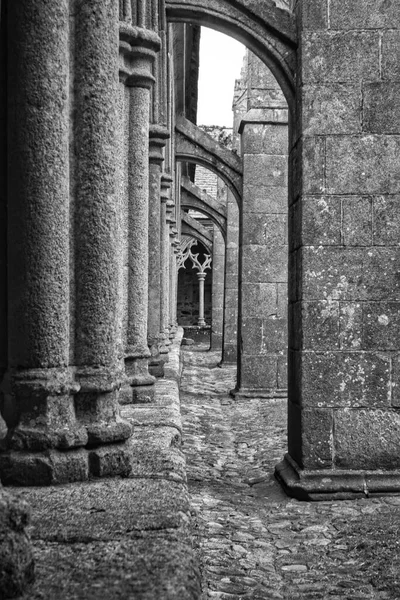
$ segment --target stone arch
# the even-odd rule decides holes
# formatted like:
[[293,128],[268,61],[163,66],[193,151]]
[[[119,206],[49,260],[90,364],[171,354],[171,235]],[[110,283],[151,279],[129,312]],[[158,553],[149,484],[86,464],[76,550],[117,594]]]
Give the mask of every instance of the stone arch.
[[192,209],[198,211],[206,216],[217,226],[225,241],[226,237],[226,207],[220,204],[206,193],[193,184],[188,178],[184,178],[181,185],[181,208]]
[[267,1],[262,3],[251,0],[212,0],[166,0],[167,19],[171,22],[185,22],[215,29],[236,39],[245,45],[269,67],[279,83],[287,100],[290,109],[294,109],[294,99],[297,38],[296,19],[290,10],[276,7],[275,2]]
[[182,235],[190,236],[201,242],[204,247],[208,250],[208,252],[212,253],[212,238],[209,232],[197,221],[188,215],[183,213],[182,218]]
[[219,144],[195,125],[182,116],[177,120],[176,127],[176,145],[175,156],[177,161],[186,162],[200,165],[210,170],[219,176],[232,191],[237,201],[239,206],[241,206],[242,198],[242,161],[237,155]]

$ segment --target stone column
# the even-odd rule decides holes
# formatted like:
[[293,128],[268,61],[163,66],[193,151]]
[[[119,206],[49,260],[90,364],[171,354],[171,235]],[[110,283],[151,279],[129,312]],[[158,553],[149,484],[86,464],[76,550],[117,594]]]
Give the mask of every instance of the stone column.
[[169,245],[170,265],[169,297],[169,316],[170,336],[171,340],[175,335],[177,330],[176,317],[176,306],[177,274],[176,261],[175,246],[176,236],[177,238],[176,221],[171,218],[170,227],[170,241]]
[[88,475],[88,462],[86,452],[72,449],[88,443],[88,432],[76,419],[74,396],[78,389],[69,366],[69,316],[70,306],[69,271],[70,267],[69,242],[69,0],[56,2],[22,0],[8,4],[8,198],[8,334],[9,342],[8,373],[3,380],[2,388],[9,410],[6,416],[9,428],[7,440],[8,453],[0,455],[1,476],[4,482],[20,484],[47,484],[55,482],[85,479]]
[[172,253],[173,229],[174,219],[173,215],[174,203],[170,197],[174,190],[173,185],[173,180],[172,177],[168,191],[168,197],[166,205],[166,221],[167,225],[166,254],[166,259],[168,263],[167,299],[166,314],[168,331],[168,335],[171,340],[174,337],[175,333],[172,326],[172,313],[173,291],[173,285],[172,280],[173,276]]
[[212,286],[212,317],[211,340],[211,350],[222,350],[223,328],[224,287],[225,283],[225,242],[222,234],[218,227],[214,225],[213,232]]
[[197,274],[199,285],[199,309],[198,326],[205,326],[206,324],[204,317],[204,283],[206,275],[206,273],[202,272],[198,272]]
[[76,402],[78,414],[88,433],[90,446],[101,446],[91,452],[90,460],[91,472],[95,475],[113,475],[127,472],[128,466],[123,444],[115,444],[130,437],[131,426],[119,417],[119,390],[122,377],[118,354],[120,302],[119,283],[119,255],[121,251],[118,215],[117,163],[118,133],[118,8],[114,0],[78,0],[75,4],[75,112],[74,146],[76,155],[75,166],[75,188],[76,192],[75,211],[75,360],[77,367],[77,378],[81,386]]
[[172,179],[169,174],[164,173],[161,178],[161,261],[161,283],[160,287],[161,297],[161,331],[165,336],[164,342],[166,347],[170,346],[169,333],[169,288],[170,266],[169,251],[170,253],[169,232],[169,224],[167,221],[167,206]]
[[237,364],[238,331],[238,288],[239,266],[238,262],[239,258],[239,208],[236,200],[232,192],[228,188],[227,193],[227,234],[226,249],[225,272],[224,324],[224,330],[223,353],[222,362],[228,364]]
[[[147,343],[148,298],[149,188],[149,139],[150,89],[154,81],[151,71],[156,52],[159,48],[160,40],[154,32],[141,28],[123,24],[120,29],[121,47],[125,61],[126,84],[129,88],[129,137],[128,162],[129,166],[128,183],[129,206],[128,211],[128,307],[127,346],[125,362],[126,375],[132,388],[132,403],[146,403],[154,401],[154,379],[148,370],[150,354]],[[129,401],[124,395],[124,402]]]
[[399,209],[400,179],[398,165],[400,146],[399,92],[400,84],[399,58],[400,48],[399,3],[388,3],[384,9],[381,0],[362,1],[333,0],[304,0],[296,5],[299,30],[298,84],[291,142],[290,223],[289,408],[289,454],[276,471],[289,493],[301,498],[322,499],[400,493],[400,435],[399,353],[400,347]]
[[149,157],[150,164],[149,171],[149,284],[148,319],[148,344],[151,354],[149,369],[152,375],[162,377],[164,373],[163,365],[164,361],[161,355],[161,351],[165,345],[165,333],[160,331],[161,327],[161,257],[162,253],[161,242],[161,216],[162,208],[160,200],[161,196],[161,174],[162,164],[164,160],[163,149],[170,134],[165,127],[158,125],[150,125],[150,134]]

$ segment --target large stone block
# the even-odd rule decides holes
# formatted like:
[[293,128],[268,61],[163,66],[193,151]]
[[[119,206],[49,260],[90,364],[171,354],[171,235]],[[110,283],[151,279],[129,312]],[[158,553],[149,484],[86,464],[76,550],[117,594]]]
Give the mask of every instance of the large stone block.
[[277,155],[288,156],[288,131],[287,124],[249,123],[245,125],[244,133],[242,135],[242,151],[244,154],[267,155]]
[[307,136],[313,135],[361,133],[361,99],[359,86],[353,83],[344,84],[336,83],[328,85],[306,85],[302,88],[303,116],[303,134]]
[[291,172],[291,181],[290,202],[294,202],[297,197],[301,194],[306,195],[319,195],[325,191],[325,139],[321,136],[313,136],[300,139],[295,149],[290,153],[289,161]]
[[248,213],[243,214],[243,238],[246,244],[257,245],[255,244],[271,247],[281,246],[287,244],[287,214],[274,214]]
[[244,251],[243,262],[242,281],[245,283],[266,283],[283,282],[287,281],[287,247],[283,246],[278,248],[272,248],[261,246],[246,246]]
[[364,89],[363,106],[363,130],[366,132],[382,134],[400,134],[400,82],[389,82],[376,82],[365,85]]
[[[301,303],[301,326],[303,334],[302,340],[303,350],[332,350],[339,349],[339,301],[328,298],[317,302],[307,302]],[[296,327],[296,322],[293,326]]]
[[288,409],[288,417],[289,429],[292,433],[294,429],[298,429],[297,433],[289,445],[289,453],[302,468],[317,469],[329,468],[332,466],[333,442],[333,411],[328,409],[301,410],[300,407],[289,402]]
[[391,364],[390,357],[380,353],[368,353],[356,352],[302,352],[301,364],[302,400],[303,407],[380,407],[391,406]]
[[[276,155],[252,154],[245,154],[243,160],[243,169],[246,174],[246,178],[253,185],[259,184],[274,188],[287,187],[288,181],[287,175],[288,169],[288,161],[286,156]],[[247,195],[244,192],[244,200]]]
[[286,353],[287,343],[287,323],[286,319],[280,319],[272,317],[272,318],[262,320],[261,341],[261,354],[282,353]]
[[324,196],[316,197],[309,197],[305,196],[302,200],[300,205],[298,201],[293,207],[293,242],[296,248],[301,245],[307,246],[316,245],[341,245],[341,227],[342,223],[341,204],[341,198]]
[[336,410],[334,417],[335,439],[335,465],[341,468],[373,470],[378,469],[398,469],[400,465],[400,417],[399,412],[378,410]]
[[364,303],[363,308],[362,348],[368,350],[381,350],[386,351],[399,349],[400,331],[400,302],[382,302],[378,303]]
[[360,1],[350,0],[330,0],[330,25],[331,29],[346,30],[359,30],[392,28],[394,23],[400,22],[400,4],[394,0],[364,0]]
[[400,221],[399,217],[400,199],[400,195],[388,196],[390,197],[380,196],[373,198],[373,244],[376,245],[391,246],[398,245],[400,237]]
[[307,2],[298,3],[297,6],[300,7],[299,15],[301,26],[303,30],[309,30],[313,31],[324,30],[328,28],[328,0],[307,0]]
[[344,136],[326,137],[326,188],[328,194],[392,194],[400,191],[400,173],[397,167],[400,150],[400,136],[361,135],[363,136],[346,137]]
[[336,83],[353,82],[358,80],[375,81],[380,80],[380,40],[379,33],[375,31],[330,32],[304,33],[302,53],[302,80],[303,84],[318,83]]
[[363,317],[362,303],[350,302],[340,302],[340,331],[339,335],[340,343],[340,349],[362,349],[362,339],[363,325],[362,321]]
[[344,245],[357,246],[372,246],[372,199],[369,197],[344,197],[342,201],[343,227],[343,241]]
[[259,318],[251,318],[247,317],[242,317],[241,326],[242,350],[243,355],[256,355],[261,353],[262,341],[262,334],[263,320]]
[[383,79],[392,81],[400,81],[400,30],[390,30],[388,31],[384,31],[382,35],[382,75]]
[[281,283],[277,283],[277,316],[281,318],[287,318],[288,306],[288,284],[285,282]]
[[255,317],[264,318],[274,315],[277,315],[277,283],[268,283],[250,284],[244,283],[242,286],[242,314]]
[[270,389],[272,390],[277,388],[277,356],[252,356],[242,355],[241,360],[242,372],[241,381],[241,385],[246,388],[265,390]]
[[260,184],[248,181],[244,183],[243,200],[243,205],[246,212],[257,213],[263,213],[267,212],[272,213],[276,212],[281,213],[287,210],[288,198],[287,186],[277,187],[273,187],[266,176]]
[[301,260],[302,278],[301,287],[298,291],[305,300],[315,300],[327,298],[351,301],[367,300],[371,301],[388,300],[397,300],[400,293],[400,274],[398,268],[400,257],[400,247],[393,248],[371,247],[370,249],[350,247],[345,248],[327,247],[306,247],[298,251],[296,267],[299,268],[299,260]]

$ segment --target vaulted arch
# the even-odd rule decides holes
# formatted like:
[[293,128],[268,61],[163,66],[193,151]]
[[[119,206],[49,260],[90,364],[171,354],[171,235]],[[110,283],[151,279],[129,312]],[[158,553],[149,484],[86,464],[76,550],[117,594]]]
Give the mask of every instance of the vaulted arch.
[[226,238],[226,207],[210,196],[195,185],[186,177],[182,179],[181,188],[181,208],[186,209],[193,209],[209,217],[220,230],[225,240]]
[[177,160],[201,165],[217,174],[228,186],[232,191],[240,207],[241,206],[243,181],[242,180],[242,161],[238,156],[217,142],[210,136],[195,125],[180,115],[176,122],[176,139],[175,155]]
[[294,85],[296,65],[297,32],[295,16],[287,9],[278,8],[273,0],[267,0],[260,2],[253,0],[166,0],[167,17],[170,22],[184,22],[209,27],[231,36],[245,45],[268,66],[281,86],[290,108],[294,108]]

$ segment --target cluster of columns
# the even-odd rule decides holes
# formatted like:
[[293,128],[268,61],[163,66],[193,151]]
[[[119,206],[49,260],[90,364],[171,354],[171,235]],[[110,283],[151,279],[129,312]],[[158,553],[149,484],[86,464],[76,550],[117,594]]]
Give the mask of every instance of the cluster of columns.
[[1,247],[0,274],[8,297],[0,302],[1,340],[0,364],[1,388],[1,412],[8,430],[1,442],[0,477],[6,484],[46,484],[128,473],[131,468],[125,442],[132,434],[132,426],[120,417],[119,404],[153,402],[155,376],[162,376],[171,336],[176,330],[175,294],[176,280],[176,232],[170,218],[175,206],[171,190],[172,155],[165,152],[171,125],[167,77],[165,24],[158,13],[158,2],[94,0],[76,2],[72,16],[68,0],[53,3],[23,0],[8,4],[1,17],[8,44],[7,61],[2,60],[2,114],[8,117],[0,122],[7,145],[1,155],[1,203],[7,235]]

